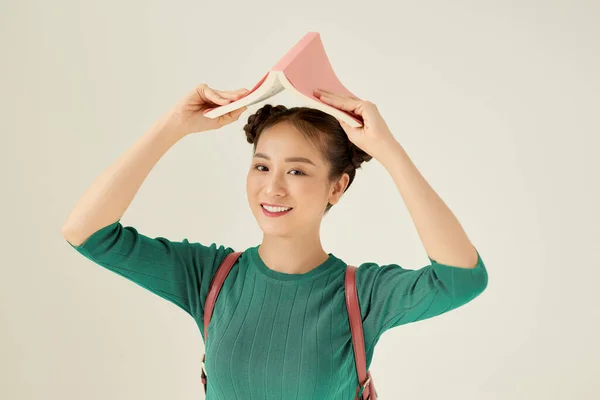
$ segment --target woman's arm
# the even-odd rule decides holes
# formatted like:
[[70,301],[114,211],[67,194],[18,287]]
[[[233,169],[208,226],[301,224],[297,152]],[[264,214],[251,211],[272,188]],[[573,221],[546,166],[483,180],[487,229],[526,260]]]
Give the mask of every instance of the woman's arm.
[[245,95],[249,90],[223,91],[213,89],[203,83],[196,87],[163,116],[157,120],[147,133],[143,136],[115,162],[102,172],[74,207],[63,226],[62,233],[66,240],[74,246],[81,244],[96,231],[113,223],[121,218],[149,173],[166,152],[179,140],[188,134],[217,129],[237,120],[247,107],[235,110],[215,119],[206,118],[203,113],[206,109],[218,105],[225,105]]
[[129,206],[148,174],[167,151],[183,136],[170,126],[165,118],[161,118],[129,149],[99,175],[73,208],[62,228],[63,237],[71,244],[76,246],[82,244],[94,232],[119,220]]
[[415,225],[422,242],[429,257],[439,263],[445,264],[462,268],[473,268],[477,266],[479,256],[456,217],[443,201],[427,182],[410,159],[399,142],[390,140],[377,155],[377,159],[391,175],[405,203]]
[[362,117],[364,124],[357,128],[352,127],[340,120],[340,124],[347,134],[350,141],[379,161],[391,175],[409,211],[429,258],[439,263],[462,268],[475,268],[478,264],[478,253],[469,240],[456,217],[418,171],[400,144],[395,138],[374,103],[351,96],[333,93],[319,88],[314,94],[327,104]]

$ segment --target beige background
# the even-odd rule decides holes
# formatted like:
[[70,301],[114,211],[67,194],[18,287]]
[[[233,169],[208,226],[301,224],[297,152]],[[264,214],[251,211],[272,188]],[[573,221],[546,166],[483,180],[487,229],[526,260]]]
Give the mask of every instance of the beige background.
[[[387,331],[378,344],[371,369],[381,399],[595,399],[600,397],[599,299],[599,197],[600,7],[596,1],[444,2],[357,1],[334,4],[322,1],[295,2],[101,1],[4,1],[0,3],[2,150],[2,256],[0,286],[0,399],[201,399],[200,362],[204,347],[196,323],[179,308],[89,261],[72,250],[61,235],[61,227],[73,205],[98,174],[130,146],[163,113],[195,85],[204,82],[218,89],[250,88],[307,31],[320,31],[331,62],[343,83],[360,97],[373,101],[424,176],[455,213],[485,261],[490,275],[488,289],[472,303],[439,317]],[[252,154],[241,128],[255,106],[237,122],[221,130],[189,136],[173,147],[153,170],[122,219],[146,235],[222,243],[240,250],[258,244],[262,235],[246,203],[244,179]],[[324,221],[322,237],[326,249],[350,263],[373,261],[420,268],[429,261],[391,176],[374,160],[358,172],[356,182]],[[294,100],[283,93],[274,100],[292,107]]]

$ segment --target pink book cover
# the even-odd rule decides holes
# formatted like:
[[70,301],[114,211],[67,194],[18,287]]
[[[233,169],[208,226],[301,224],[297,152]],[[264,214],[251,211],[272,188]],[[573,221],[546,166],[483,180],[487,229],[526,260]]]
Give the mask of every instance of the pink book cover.
[[[318,88],[324,89],[334,93],[351,96],[356,96],[351,92],[340,82],[333,69],[327,55],[319,33],[317,32],[309,32],[271,69],[274,71],[282,71],[296,90],[297,90],[305,96],[325,104],[313,95],[313,91]],[[362,125],[362,120],[358,116],[340,109],[342,111]]]
[[[289,81],[296,90],[305,96],[325,105],[331,108],[313,95],[313,90],[319,88],[344,95],[355,96],[340,81],[334,72],[324,48],[319,32],[309,32],[272,67],[270,71],[279,71],[283,72]],[[343,110],[339,109],[361,125],[364,123],[359,116]],[[259,88],[265,80],[268,75],[268,73],[244,96],[245,97]]]

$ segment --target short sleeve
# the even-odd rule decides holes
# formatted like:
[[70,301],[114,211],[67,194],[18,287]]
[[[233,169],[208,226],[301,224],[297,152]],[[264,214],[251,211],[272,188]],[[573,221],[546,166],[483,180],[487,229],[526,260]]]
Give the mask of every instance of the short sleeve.
[[358,268],[356,276],[358,293],[365,336],[365,342],[368,346],[367,340],[376,341],[386,330],[402,325],[434,317],[457,308],[471,301],[484,291],[488,283],[487,269],[477,251],[478,261],[474,269],[461,268],[439,263],[429,257],[430,264],[418,270],[406,269],[396,264],[384,265],[380,266],[374,263],[364,263]]
[[213,276],[225,256],[234,250],[214,244],[207,246],[184,239],[180,241],[172,241],[162,237],[152,238],[139,233],[134,227],[128,226],[124,227],[119,220],[93,233],[85,242],[78,246],[70,244],[76,251],[95,263],[127,279],[157,295],[173,303],[199,321],[203,319],[204,303]]

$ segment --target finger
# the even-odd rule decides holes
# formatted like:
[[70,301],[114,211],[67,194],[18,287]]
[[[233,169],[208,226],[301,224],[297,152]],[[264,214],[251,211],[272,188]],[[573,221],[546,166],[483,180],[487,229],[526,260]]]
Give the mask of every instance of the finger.
[[340,95],[324,89],[315,89],[315,93],[320,96],[327,95],[325,96],[334,97],[341,97]]
[[247,89],[237,89],[239,90],[231,91],[221,91],[217,90],[216,92],[222,97],[230,99],[237,99],[242,97],[248,93],[250,91]]
[[238,98],[239,96],[239,95],[232,93],[221,91],[215,91],[216,94],[221,97],[227,99],[234,100]]
[[351,99],[360,101],[361,99],[353,95],[345,95],[337,93],[332,92],[324,89],[315,89],[315,92],[319,94],[324,94],[330,97],[345,98],[349,98]]
[[348,111],[358,115],[362,116],[362,108],[360,107],[361,101],[349,98],[336,97],[329,95],[321,95],[320,98],[323,102],[341,110]]
[[350,132],[352,131],[352,127],[348,125],[348,124],[343,121],[338,119],[338,121],[342,127],[346,132]]
[[218,92],[208,87],[205,87],[204,90],[205,97],[210,101],[216,104],[223,105],[227,104],[232,101],[231,100],[223,97],[217,93]]
[[234,110],[229,112],[222,116],[223,118],[228,119],[237,119],[247,108],[247,106],[243,106],[245,107],[238,108]]
[[241,115],[248,108],[245,106],[238,109],[232,111],[222,116],[218,117],[218,125],[223,126],[238,120]]
[[239,108],[228,113],[232,118],[236,119],[247,109],[247,105],[243,107]]
[[235,111],[234,118],[236,119],[247,110],[247,106],[245,106],[240,108]]

